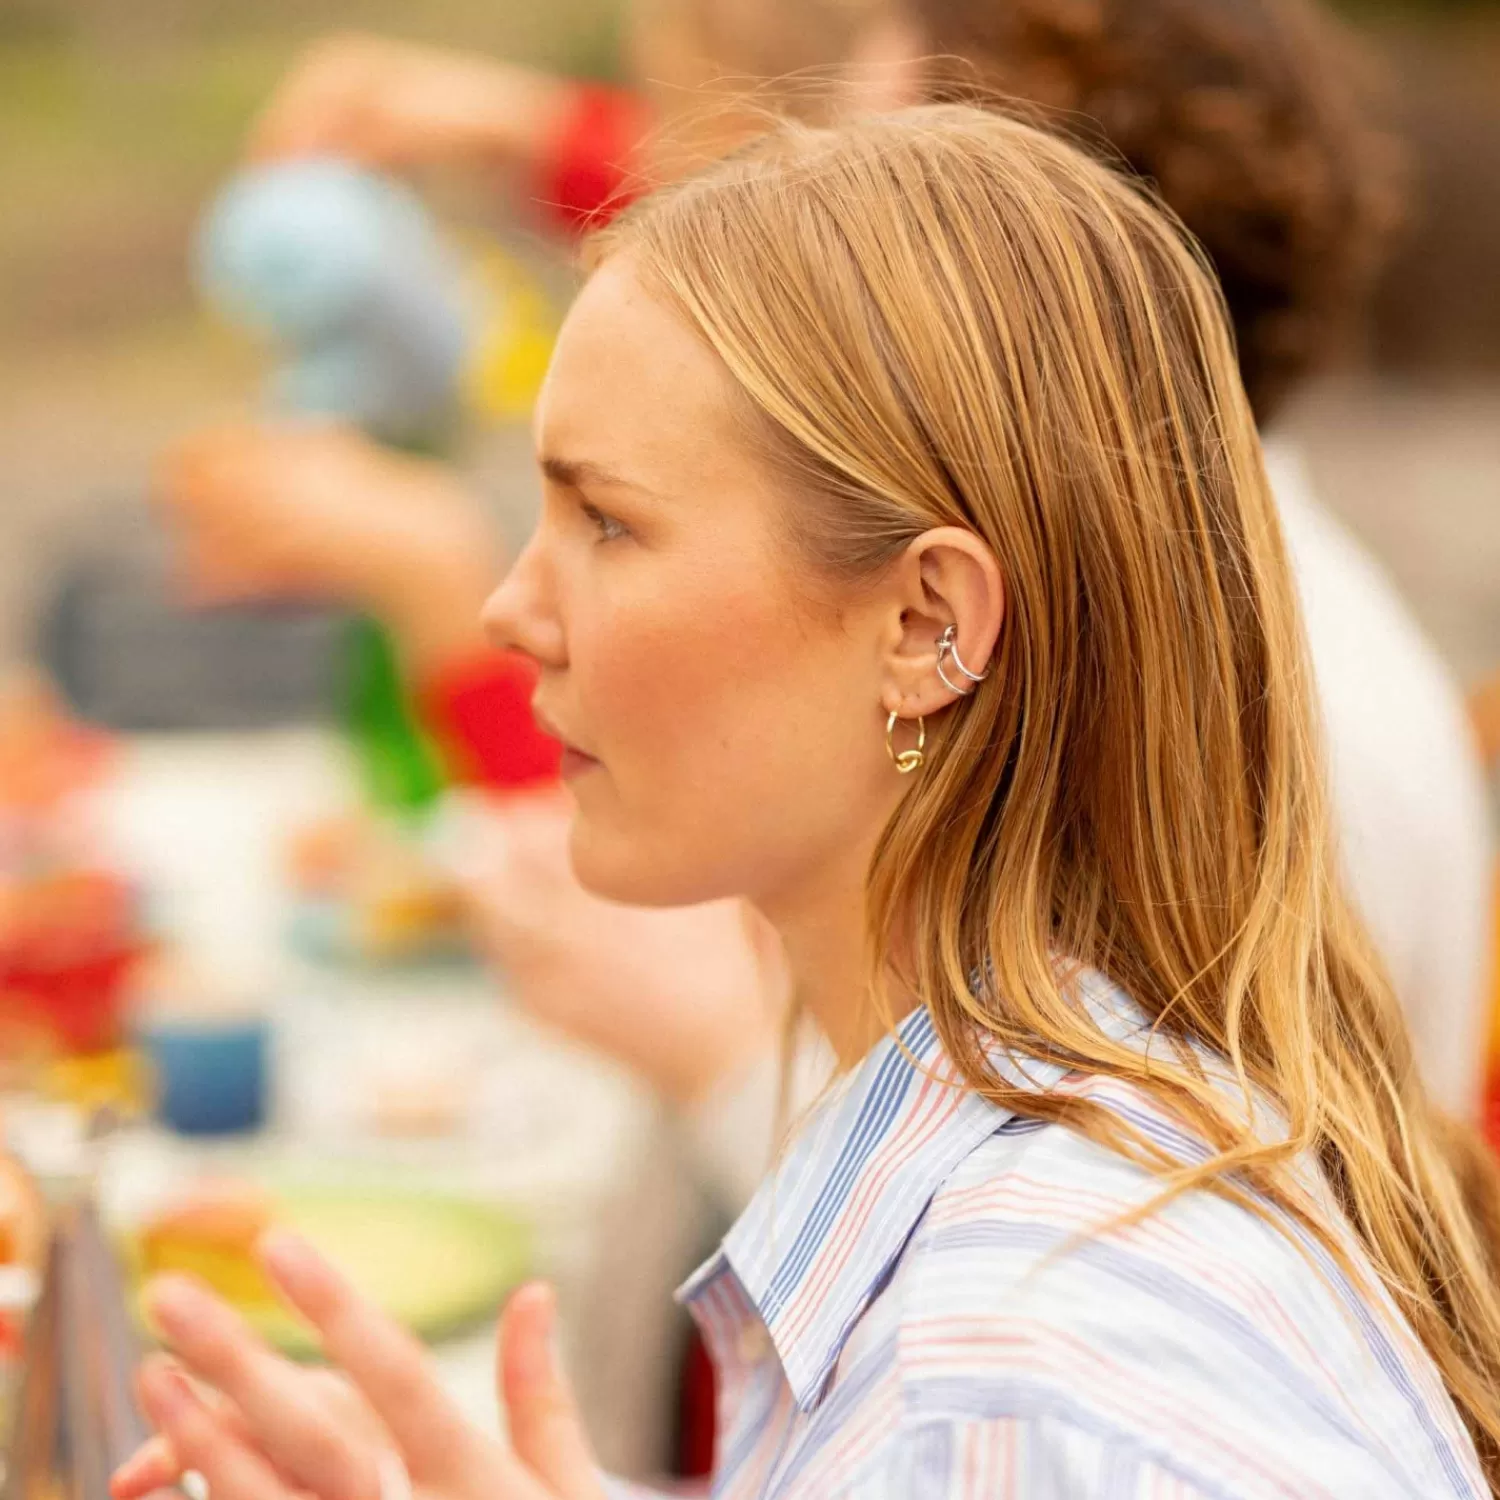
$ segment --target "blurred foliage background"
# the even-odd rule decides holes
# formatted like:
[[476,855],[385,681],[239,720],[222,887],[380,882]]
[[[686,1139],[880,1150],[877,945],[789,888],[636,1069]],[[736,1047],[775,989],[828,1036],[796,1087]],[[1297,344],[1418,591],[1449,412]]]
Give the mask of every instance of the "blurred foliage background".
[[481,49],[582,75],[608,76],[618,54],[615,16],[608,0],[548,0],[545,5],[506,4],[496,0],[425,0],[419,7],[390,0],[259,0],[252,6],[225,0],[5,0],[0,5],[0,338],[23,343],[134,332],[189,311],[182,259],[193,218],[204,197],[235,160],[245,128],[300,45],[334,28],[351,27]]
[[[351,28],[461,45],[586,76],[610,77],[619,67],[618,0],[240,0],[0,0],[0,533],[0,658],[10,649],[51,538],[74,534],[100,494],[129,487],[139,494],[159,443],[254,393],[255,356],[198,315],[185,271],[190,232],[201,204],[233,167],[246,126],[303,43],[334,28]],[[1410,225],[1381,291],[1369,352],[1378,381],[1312,405],[1313,456],[1334,502],[1376,545],[1456,661],[1473,673],[1500,657],[1500,525],[1500,352],[1500,0],[1341,0],[1387,73],[1391,109],[1414,147],[1416,196]],[[495,472],[517,489],[527,483],[516,436],[502,437]],[[1443,552],[1449,522],[1467,529],[1463,543]],[[1411,510],[1417,493],[1432,496],[1421,524]]]
[[[619,27],[612,0],[550,0],[543,6],[487,0],[426,0],[420,7],[391,0],[260,0],[252,6],[225,0],[5,0],[0,5],[0,342],[14,350],[83,338],[163,336],[189,309],[181,259],[196,206],[233,159],[246,124],[301,43],[332,28],[347,26],[464,45],[586,76],[609,77],[617,67]],[[1500,4],[1495,0],[1344,0],[1343,9],[1368,31],[1391,79],[1392,102],[1418,147],[1423,202],[1383,302],[1379,350],[1383,362],[1397,364],[1500,364],[1500,299],[1489,289],[1500,261]],[[1444,290],[1465,282],[1470,296],[1447,313]]]

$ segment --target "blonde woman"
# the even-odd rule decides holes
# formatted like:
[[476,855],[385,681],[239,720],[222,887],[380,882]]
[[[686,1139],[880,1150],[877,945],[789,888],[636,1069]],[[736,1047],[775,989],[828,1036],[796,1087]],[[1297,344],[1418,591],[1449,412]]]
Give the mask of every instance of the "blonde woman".
[[[1324,506],[1283,416],[1304,378],[1332,361],[1360,326],[1402,202],[1389,141],[1374,123],[1356,43],[1309,0],[908,0],[638,0],[626,9],[629,60],[664,112],[701,112],[705,95],[813,65],[844,87],[765,84],[813,109],[861,97],[875,110],[985,91],[1043,105],[1047,122],[1151,182],[1210,257],[1220,280],[1302,602],[1325,732],[1333,819],[1347,882],[1405,1008],[1426,1083],[1454,1115],[1477,1118],[1486,1023],[1492,852],[1486,791],[1454,678],[1380,568]],[[498,550],[483,514],[456,475],[379,454],[350,433],[256,428],[203,432],[179,449],[163,490],[191,547],[199,590],[316,589],[359,604],[391,625],[435,737],[463,777],[506,755],[514,732],[513,669],[480,649],[473,626]],[[645,917],[589,901],[566,876],[561,823],[538,818],[496,840],[473,888],[480,921],[516,999],[551,1024],[627,1062],[687,1113],[691,1144],[736,1211],[764,1169],[776,1084],[770,1055],[779,990],[759,982],[731,911]],[[666,139],[639,98],[434,49],[357,36],[318,42],[288,75],[252,136],[252,150],[275,157],[333,150],[383,164],[445,159],[505,167],[572,225],[611,212]],[[705,114],[716,128],[760,129],[757,116],[735,108]],[[664,966],[655,956],[668,944],[692,960]]]
[[[1500,1477],[1500,1305],[1470,1199],[1490,1201],[1487,1169],[1440,1128],[1418,1078],[1399,1010],[1335,877],[1296,596],[1216,291],[1178,232],[1137,191],[1065,143],[992,115],[941,106],[830,130],[786,127],[611,229],[561,337],[536,424],[547,497],[538,531],[487,608],[491,632],[539,664],[538,712],[566,744],[575,870],[592,891],[646,905],[746,896],[780,931],[804,1005],[843,1067],[716,1256],[683,1289],[718,1364],[723,1427],[714,1493],[739,1497],[1478,1497]],[[178,1279],[154,1287],[152,1310],[181,1364],[221,1393],[206,1401],[164,1357],[143,1370],[142,1400],[162,1436],[117,1482],[121,1496],[194,1468],[219,1500],[540,1500],[630,1493],[596,1474],[548,1347],[549,1293],[518,1293],[500,1341],[508,1442],[463,1427],[415,1349],[296,1239],[266,1242],[267,1267],[360,1393],[341,1396],[273,1355],[202,1289]]]

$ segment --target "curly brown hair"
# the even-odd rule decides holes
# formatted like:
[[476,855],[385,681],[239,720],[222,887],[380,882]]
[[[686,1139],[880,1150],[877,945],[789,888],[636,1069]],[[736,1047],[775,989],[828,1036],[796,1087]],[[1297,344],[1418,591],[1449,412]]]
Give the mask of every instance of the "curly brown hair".
[[1374,121],[1364,56],[1340,25],[1305,0],[901,0],[933,55],[927,91],[940,100],[999,93],[1033,102],[1047,112],[1049,123],[1147,178],[1207,251],[1219,275],[1236,333],[1242,378],[1258,420],[1270,419],[1299,378],[1337,355],[1357,330],[1401,212],[1402,160],[1395,143]]

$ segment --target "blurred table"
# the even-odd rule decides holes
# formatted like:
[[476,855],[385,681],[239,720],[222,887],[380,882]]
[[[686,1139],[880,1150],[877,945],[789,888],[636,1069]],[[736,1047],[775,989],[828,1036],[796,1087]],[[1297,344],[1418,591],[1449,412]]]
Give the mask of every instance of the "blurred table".
[[[177,737],[131,743],[118,780],[101,803],[100,820],[123,857],[164,901],[175,939],[191,958],[266,1000],[275,1021],[276,1094],[270,1128],[254,1137],[215,1142],[183,1139],[154,1128],[129,1131],[110,1144],[104,1175],[107,1213],[129,1217],[203,1167],[239,1172],[347,1168],[479,1194],[514,1207],[534,1231],[538,1267],[558,1288],[563,1350],[602,1463],[619,1473],[638,1474],[658,1469],[665,1458],[675,1336],[669,1294],[690,1263],[704,1226],[656,1102],[621,1071],[563,1042],[506,1005],[497,981],[478,969],[379,971],[311,964],[286,950],[282,871],[286,837],[299,821],[347,803],[351,784],[341,746],[331,735],[300,731],[247,737]],[[357,1080],[392,1061],[451,1074],[466,1091],[461,1129],[438,1140],[390,1139],[371,1130]],[[492,1328],[436,1351],[445,1382],[475,1421],[496,1423]]]

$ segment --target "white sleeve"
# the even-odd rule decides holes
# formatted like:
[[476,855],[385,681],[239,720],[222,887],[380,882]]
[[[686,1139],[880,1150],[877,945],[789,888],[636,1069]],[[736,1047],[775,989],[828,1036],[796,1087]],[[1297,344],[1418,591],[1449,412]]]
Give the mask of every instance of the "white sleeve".
[[1446,853],[1429,872],[1428,898],[1423,910],[1429,933],[1407,993],[1402,993],[1422,1073],[1439,1104],[1458,1117],[1474,1121],[1478,1116],[1487,1047],[1493,944],[1493,855],[1489,832],[1489,809],[1480,780],[1455,756],[1455,783],[1445,804],[1433,808],[1435,818],[1445,814],[1452,820],[1447,828],[1434,827],[1434,841]]
[[1405,1011],[1423,1076],[1437,1103],[1458,1116],[1476,1118],[1482,1079],[1488,1011],[1486,976],[1490,953],[1492,843],[1487,791],[1459,686],[1389,579],[1351,535],[1317,504],[1297,453],[1273,441],[1266,445],[1266,466],[1276,492],[1299,589],[1318,690],[1341,863],[1350,892],[1384,960]]

